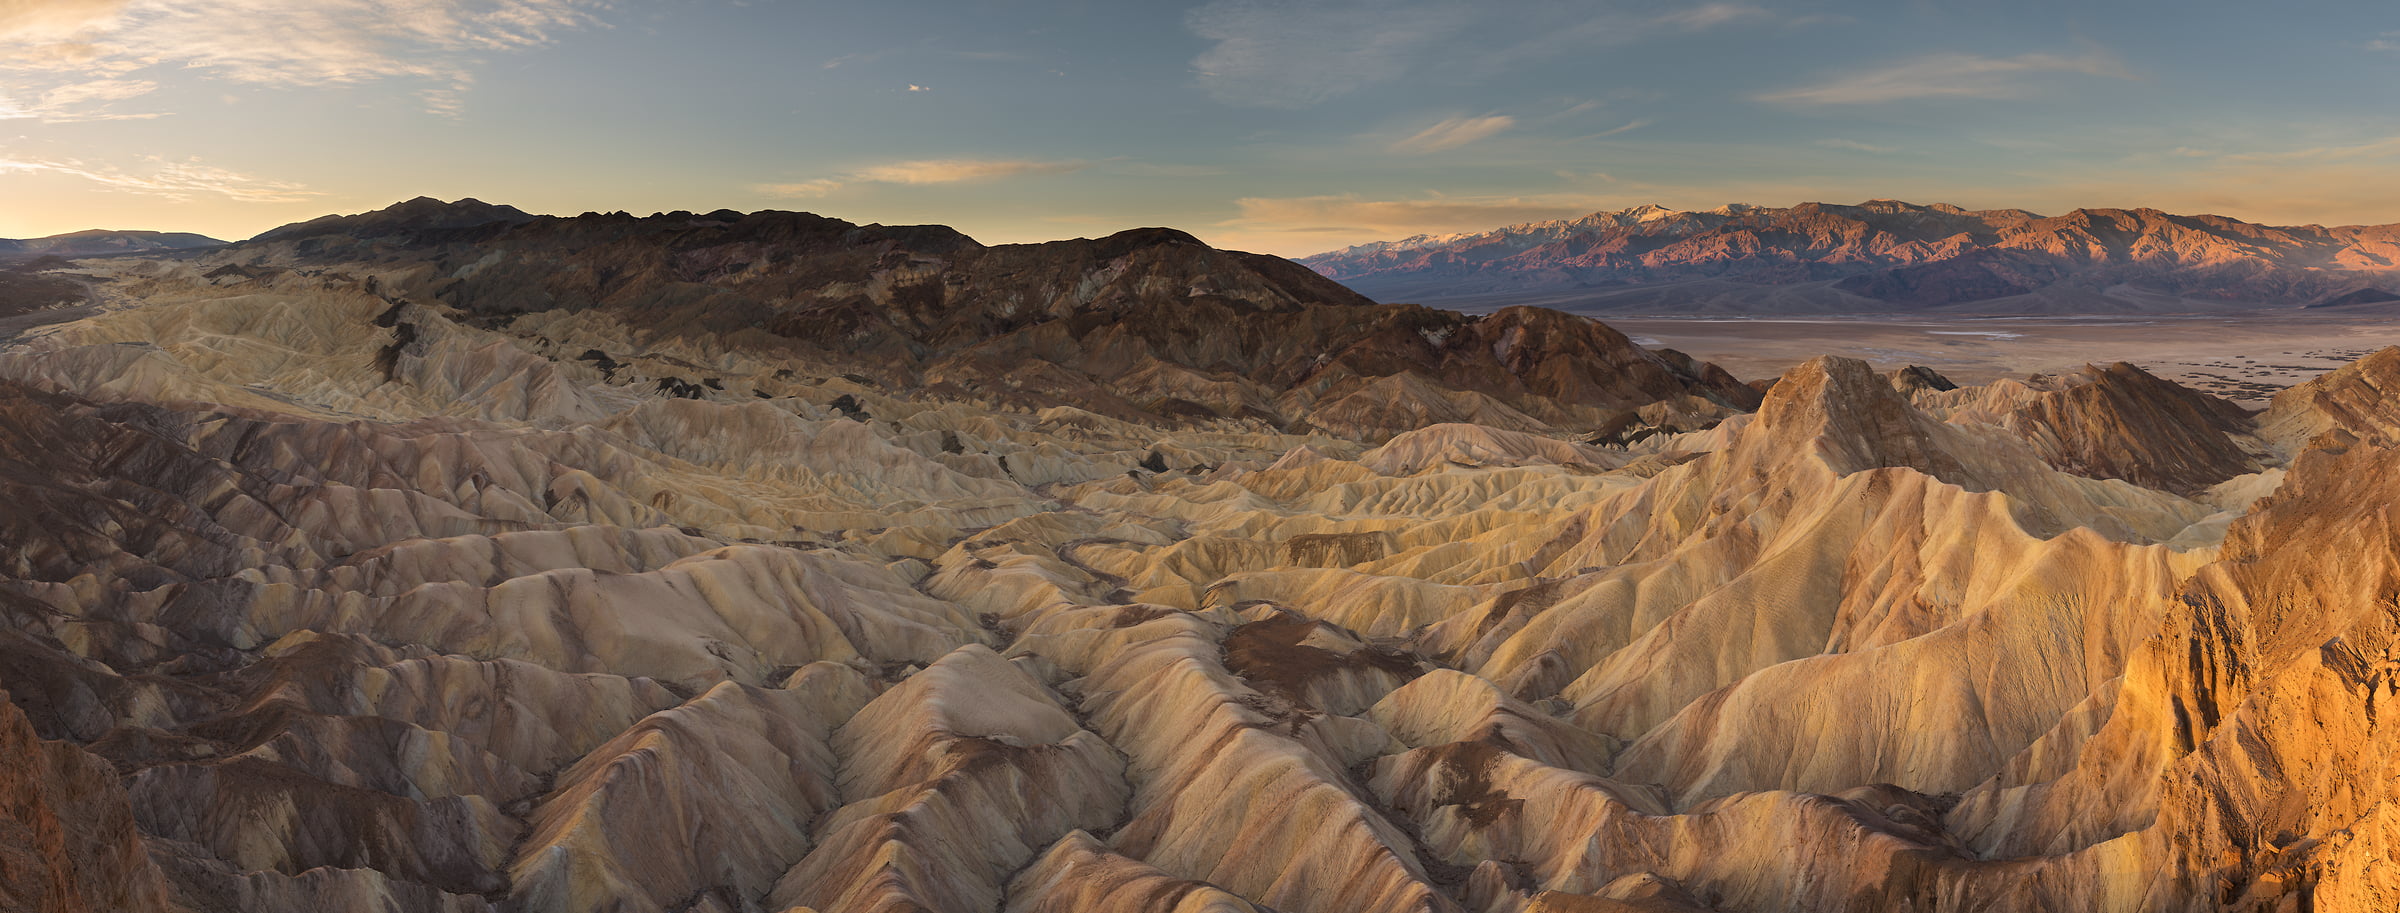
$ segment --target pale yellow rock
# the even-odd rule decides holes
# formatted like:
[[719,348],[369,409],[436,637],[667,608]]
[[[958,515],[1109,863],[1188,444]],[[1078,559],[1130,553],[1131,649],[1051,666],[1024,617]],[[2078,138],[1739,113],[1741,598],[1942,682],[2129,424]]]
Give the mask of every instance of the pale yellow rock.
[[1115,854],[1088,833],[1078,830],[1062,838],[1011,883],[1006,913],[1102,913],[1106,911],[1139,910],[1160,913],[1257,913],[1258,908],[1229,892],[1200,883],[1177,878],[1137,860]]
[[804,667],[784,689],[760,689],[725,682],[683,706],[651,715],[559,775],[558,786],[530,816],[533,829],[511,864],[512,899],[529,911],[594,911],[642,903],[663,907],[710,887],[726,885],[745,897],[761,894],[810,847],[809,828],[817,816],[838,806],[836,756],[829,742],[833,729],[871,699],[870,686],[857,671],[827,662]]
[[780,878],[772,894],[775,905],[806,905],[824,909],[992,909],[1000,903],[1006,878],[1068,832],[1108,825],[1122,816],[1126,793],[1123,760],[1095,734],[1079,728],[1046,687],[980,644],[955,650],[866,705],[836,732],[834,743],[842,758],[838,785],[846,803],[821,824],[819,846]]

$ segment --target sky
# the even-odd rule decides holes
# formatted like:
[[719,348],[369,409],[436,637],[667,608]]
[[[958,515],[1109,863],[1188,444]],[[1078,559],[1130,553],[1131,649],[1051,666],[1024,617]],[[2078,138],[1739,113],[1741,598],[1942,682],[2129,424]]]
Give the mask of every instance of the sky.
[[1297,256],[1365,241],[1487,228],[1652,203],[1683,209],[1887,198],[2056,213],[2079,207],[2148,207],[2282,224],[2400,223],[2400,3],[2309,0],[2008,0],[1322,0],[859,2],[792,0],[0,0],[0,238],[98,228],[194,231],[232,240],[323,213],[368,211],[412,196],[473,197],[542,212],[800,209],[862,223],[948,223],[987,243],[1031,242],[1165,224],[1226,247]]

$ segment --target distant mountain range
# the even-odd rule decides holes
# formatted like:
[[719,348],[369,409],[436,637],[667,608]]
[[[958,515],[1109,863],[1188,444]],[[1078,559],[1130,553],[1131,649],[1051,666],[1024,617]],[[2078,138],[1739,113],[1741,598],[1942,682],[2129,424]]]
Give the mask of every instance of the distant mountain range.
[[34,259],[46,255],[66,257],[84,257],[137,252],[222,247],[226,242],[198,234],[177,232],[99,230],[87,230],[33,239],[0,239],[0,262]]
[[[142,231],[91,230],[27,240],[0,239],[0,319],[84,301],[92,294],[82,278],[50,271],[52,267],[65,266],[66,259],[129,253],[220,247],[226,242],[195,234]],[[0,322],[0,337],[8,333],[8,325]]]
[[2180,216],[2151,209],[2080,209],[2054,218],[2020,210],[1969,211],[1953,205],[1876,200],[1853,206],[1815,203],[1775,209],[1738,204],[1705,211],[1680,211],[1650,206],[1465,234],[1431,235],[1367,244],[1302,258],[1300,262],[1373,298],[1471,308],[1518,303],[1615,313],[1950,311],[1972,313],[2208,312],[2280,307],[2374,307],[2400,299],[2400,225],[2271,227],[2214,215]]

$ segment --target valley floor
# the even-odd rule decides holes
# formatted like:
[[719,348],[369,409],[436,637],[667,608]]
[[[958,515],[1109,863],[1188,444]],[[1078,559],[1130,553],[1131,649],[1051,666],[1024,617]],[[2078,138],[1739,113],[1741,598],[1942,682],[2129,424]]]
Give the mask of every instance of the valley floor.
[[2385,316],[2276,316],[1978,317],[1820,316],[1704,317],[1608,317],[1606,322],[1646,345],[1671,347],[1716,363],[1745,379],[1773,377],[1808,359],[1830,353],[1862,358],[1882,370],[1923,364],[1965,385],[2036,373],[2069,373],[2088,363],[2133,362],[2164,378],[2259,408],[2276,392],[2400,341],[2400,318]]

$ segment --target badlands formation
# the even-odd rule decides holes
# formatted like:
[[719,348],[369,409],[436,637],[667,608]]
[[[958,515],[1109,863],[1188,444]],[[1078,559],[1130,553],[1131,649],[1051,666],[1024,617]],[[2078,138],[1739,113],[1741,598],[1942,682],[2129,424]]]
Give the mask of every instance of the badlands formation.
[[1369,302],[1287,261],[1213,250],[1165,229],[1041,245],[986,247],[944,228],[863,226],[786,213],[535,218],[500,207],[419,201],[372,215],[316,221],[196,257],[83,261],[99,304],[16,335],[0,363],[0,909],[158,911],[1293,913],[2390,910],[2400,903],[2400,725],[2387,726],[2400,673],[2400,353],[2388,349],[2246,410],[2121,364],[1971,387],[1828,356],[1755,386],[1580,318],[1524,308],[1481,317]]

